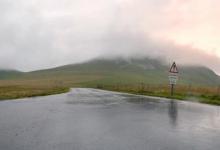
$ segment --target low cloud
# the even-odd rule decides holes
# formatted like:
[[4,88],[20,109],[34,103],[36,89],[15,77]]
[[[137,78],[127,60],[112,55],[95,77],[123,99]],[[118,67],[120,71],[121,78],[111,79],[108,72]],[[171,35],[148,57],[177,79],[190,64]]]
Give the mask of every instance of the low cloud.
[[[204,65],[213,69],[220,74],[220,61],[217,53],[220,51],[206,50],[211,45],[204,46],[205,51],[200,49],[199,44],[203,46],[199,40],[191,39],[192,43],[184,41],[182,37],[175,35],[182,30],[186,33],[192,34],[181,34],[190,38],[194,37],[192,31],[187,28],[195,29],[197,25],[203,32],[202,19],[195,22],[188,20],[190,16],[187,12],[191,11],[190,6],[194,6],[196,3],[190,0],[184,1],[180,1],[170,0],[166,1],[162,0],[148,0],[150,1],[141,0],[137,1],[133,0],[113,0],[109,1],[97,0],[65,0],[61,1],[57,0],[19,0],[15,1],[9,0],[0,0],[0,68],[13,68],[26,71],[48,68],[66,64],[82,62],[99,57],[142,57],[161,58],[169,62],[174,60],[179,63],[190,65],[188,64]],[[180,6],[182,11],[178,11],[173,8]],[[180,14],[182,19],[176,17],[175,12]],[[196,19],[199,12],[196,11],[193,16]],[[198,7],[206,7],[205,3]],[[209,22],[214,24],[210,19]]]

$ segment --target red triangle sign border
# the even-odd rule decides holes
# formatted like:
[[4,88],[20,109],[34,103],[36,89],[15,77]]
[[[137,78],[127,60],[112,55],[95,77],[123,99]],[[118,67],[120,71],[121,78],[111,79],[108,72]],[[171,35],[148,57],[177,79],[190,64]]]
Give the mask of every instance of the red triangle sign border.
[[177,66],[175,62],[174,61],[169,71],[171,73],[179,73],[178,70]]

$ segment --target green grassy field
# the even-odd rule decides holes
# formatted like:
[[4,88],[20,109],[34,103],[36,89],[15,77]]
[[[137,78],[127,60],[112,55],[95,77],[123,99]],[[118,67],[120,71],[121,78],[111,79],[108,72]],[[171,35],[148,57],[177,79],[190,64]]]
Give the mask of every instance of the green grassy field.
[[53,94],[57,94],[70,91],[69,90],[69,87],[67,87],[55,82],[53,83],[49,81],[41,80],[30,80],[24,81],[26,80],[22,80],[20,81],[0,81],[0,100],[13,99],[28,97],[41,96],[49,95]]
[[81,87],[87,85],[83,83],[86,83],[92,80],[92,81],[100,79],[101,77],[97,75],[89,75],[91,76],[85,75],[76,75],[72,76],[68,75],[58,75],[54,76],[44,76],[38,77],[40,76],[34,77],[26,77],[4,80],[0,80],[0,100],[13,99],[27,97],[41,96],[55,94],[63,93],[69,91],[70,88],[75,87]]
[[141,84],[131,85],[122,85],[118,84],[113,86],[97,85],[97,88],[102,89],[113,91],[129,93],[143,95],[161,97],[165,97],[165,98],[181,100],[187,101],[191,101],[203,103],[216,105],[220,105],[220,88],[218,87],[206,87],[196,86],[176,85],[175,87],[175,91],[173,96],[171,96],[170,90],[170,86],[168,85],[154,85],[139,83]]
[[61,77],[51,78],[38,79],[14,80],[0,80],[0,100],[13,99],[26,97],[41,96],[63,93],[68,92],[70,88],[79,87],[94,88],[122,92],[152,96],[163,97],[169,98],[189,101],[193,101],[217,105],[220,105],[220,88],[214,86],[206,87],[202,86],[182,85],[177,85],[175,88],[175,92],[174,96],[170,97],[170,88],[168,84],[155,84],[137,83],[135,84],[131,81],[125,84],[121,82],[119,78],[113,82],[113,77],[95,76],[90,75],[90,77],[84,75],[84,76]]

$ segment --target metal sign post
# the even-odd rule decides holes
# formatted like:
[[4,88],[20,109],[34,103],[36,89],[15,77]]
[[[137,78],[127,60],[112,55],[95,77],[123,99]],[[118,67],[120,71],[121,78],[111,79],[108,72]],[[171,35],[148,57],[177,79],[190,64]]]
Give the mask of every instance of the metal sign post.
[[171,87],[171,96],[175,95],[174,94],[174,86],[176,85],[178,78],[178,72],[179,74],[178,69],[176,63],[174,62],[171,67],[169,71],[169,80]]

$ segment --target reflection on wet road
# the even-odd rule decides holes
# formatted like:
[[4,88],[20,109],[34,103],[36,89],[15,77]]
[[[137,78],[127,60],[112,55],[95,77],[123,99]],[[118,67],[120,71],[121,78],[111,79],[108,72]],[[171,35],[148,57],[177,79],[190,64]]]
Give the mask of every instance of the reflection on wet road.
[[178,112],[178,106],[176,101],[172,100],[170,100],[169,109],[169,116],[172,124],[175,126],[177,122]]
[[174,101],[163,99],[125,94],[92,89],[81,89],[79,88],[65,94],[10,101],[4,101],[0,102],[0,150],[120,150],[198,150],[220,150],[220,107],[194,103]]

